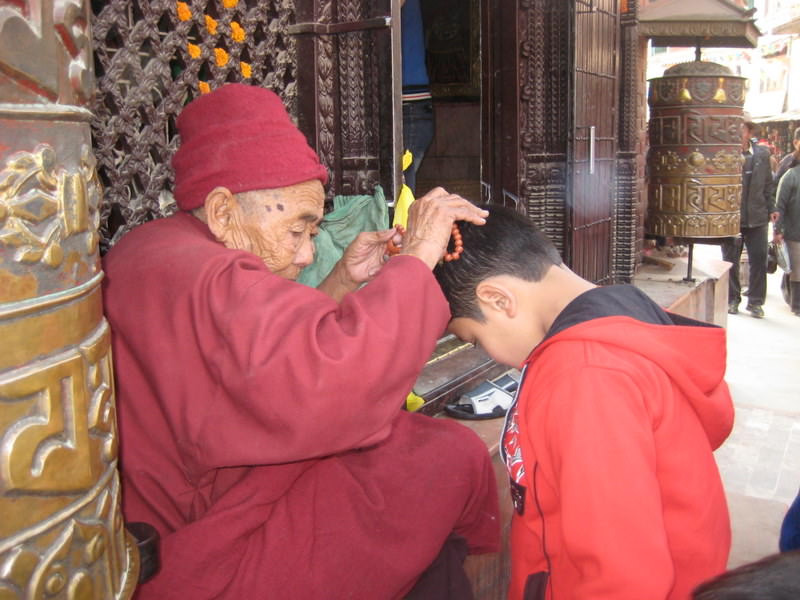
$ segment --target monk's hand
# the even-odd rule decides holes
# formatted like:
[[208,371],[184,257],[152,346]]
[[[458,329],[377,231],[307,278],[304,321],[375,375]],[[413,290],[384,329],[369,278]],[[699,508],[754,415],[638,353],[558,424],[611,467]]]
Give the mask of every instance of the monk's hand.
[[372,279],[379,271],[385,262],[387,248],[387,244],[390,240],[396,244],[400,244],[401,239],[395,228],[374,232],[361,232],[346,249],[340,262],[343,274],[353,285],[357,286]]
[[409,210],[408,227],[404,236],[401,253],[417,256],[432,269],[441,259],[445,253],[452,230],[453,223],[457,221],[466,221],[479,225],[484,224],[489,211],[481,209],[457,194],[452,194],[438,186],[412,203]]

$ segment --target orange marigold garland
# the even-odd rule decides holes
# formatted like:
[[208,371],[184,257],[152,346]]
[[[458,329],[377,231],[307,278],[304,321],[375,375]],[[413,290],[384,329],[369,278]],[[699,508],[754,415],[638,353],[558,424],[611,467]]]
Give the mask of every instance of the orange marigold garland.
[[186,21],[191,19],[192,15],[191,10],[187,3],[183,2],[177,2],[176,7],[177,15],[180,21]]
[[244,42],[246,36],[245,31],[236,21],[232,21],[230,25],[231,29],[231,36],[234,41],[240,43]]
[[216,65],[220,67],[224,67],[228,63],[229,57],[228,53],[222,48],[215,48],[214,51],[215,55],[215,59]]

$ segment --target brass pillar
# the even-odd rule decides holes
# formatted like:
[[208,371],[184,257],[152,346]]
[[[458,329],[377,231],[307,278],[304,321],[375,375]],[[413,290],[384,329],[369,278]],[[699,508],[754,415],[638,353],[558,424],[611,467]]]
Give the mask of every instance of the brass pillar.
[[100,284],[102,274],[98,251],[99,202],[102,196],[93,158],[87,104],[94,87],[88,0],[32,0],[0,4],[0,600],[58,598],[81,600],[130,598],[138,575],[138,553],[124,527],[120,510],[114,394],[108,324],[103,317]]
[[745,93],[745,79],[735,75],[725,66],[708,62],[696,61],[677,65],[666,70],[663,76],[650,81],[648,101],[650,107],[648,169],[648,212],[645,231],[658,236],[684,238],[721,238],[739,235],[742,163],[741,144],[742,109]]

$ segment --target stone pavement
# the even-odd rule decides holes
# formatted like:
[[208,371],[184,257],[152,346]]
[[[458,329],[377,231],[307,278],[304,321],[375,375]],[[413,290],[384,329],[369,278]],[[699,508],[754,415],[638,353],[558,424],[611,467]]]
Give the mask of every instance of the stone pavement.
[[[728,497],[733,531],[733,544],[729,565],[733,567],[776,552],[779,528],[784,514],[800,488],[800,317],[794,316],[780,294],[780,271],[769,277],[764,319],[755,319],[745,309],[746,299],[742,303],[739,315],[728,315],[728,365],[726,377],[735,403],[736,417],[733,432],[716,454]],[[719,249],[713,246],[697,247],[695,251],[718,253]]]

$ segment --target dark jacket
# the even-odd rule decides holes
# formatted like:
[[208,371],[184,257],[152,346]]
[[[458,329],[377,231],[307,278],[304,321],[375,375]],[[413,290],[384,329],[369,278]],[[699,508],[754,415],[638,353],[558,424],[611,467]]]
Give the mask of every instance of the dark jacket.
[[775,211],[775,189],[770,162],[770,152],[766,147],[753,143],[751,146],[753,154],[746,154],[743,169],[742,182],[741,227],[746,228],[763,226],[769,223],[769,214]]
[[780,215],[775,225],[776,232],[783,234],[785,239],[789,241],[800,242],[800,163],[786,172],[781,179],[778,186],[777,209]]
[[783,175],[791,168],[798,164],[798,159],[794,157],[794,152],[792,152],[783,157],[784,158],[780,161],[778,169],[775,174],[774,179],[775,182],[778,183]]

